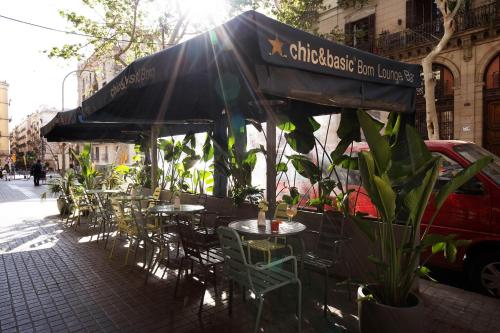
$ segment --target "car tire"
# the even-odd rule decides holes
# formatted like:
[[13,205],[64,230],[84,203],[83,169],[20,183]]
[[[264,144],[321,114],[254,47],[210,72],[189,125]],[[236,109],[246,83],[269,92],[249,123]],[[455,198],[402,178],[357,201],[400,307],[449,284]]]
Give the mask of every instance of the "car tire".
[[490,253],[481,253],[475,256],[469,266],[469,270],[468,274],[469,280],[475,288],[485,294],[495,297],[500,298],[500,251],[494,251]]

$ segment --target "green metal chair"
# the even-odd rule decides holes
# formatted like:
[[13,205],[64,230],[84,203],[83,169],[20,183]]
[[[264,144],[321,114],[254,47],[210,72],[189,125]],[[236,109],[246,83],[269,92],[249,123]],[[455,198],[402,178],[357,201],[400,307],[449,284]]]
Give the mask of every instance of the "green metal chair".
[[[298,326],[298,331],[301,332],[302,310],[302,289],[301,282],[298,276],[297,261],[294,256],[289,256],[265,265],[256,265],[248,264],[245,255],[240,238],[236,231],[227,227],[219,227],[217,230],[219,237],[221,247],[224,257],[224,271],[230,281],[229,300],[229,315],[232,311],[233,286],[234,282],[253,292],[259,301],[259,305],[257,315],[254,332],[258,332],[262,312],[262,308],[265,294],[282,287],[291,284],[297,284],[298,288],[298,302],[297,306]],[[293,271],[291,272],[279,267],[286,262],[292,262]]]

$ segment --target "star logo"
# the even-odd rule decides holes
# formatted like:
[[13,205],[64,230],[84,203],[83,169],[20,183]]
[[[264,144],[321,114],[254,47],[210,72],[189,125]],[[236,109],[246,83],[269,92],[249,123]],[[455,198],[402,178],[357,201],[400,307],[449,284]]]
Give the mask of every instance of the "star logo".
[[279,40],[278,36],[276,34],[275,39],[268,39],[269,43],[271,44],[272,48],[270,55],[278,54],[282,57],[286,57],[287,56],[283,54],[283,49],[282,51],[283,46],[283,42]]

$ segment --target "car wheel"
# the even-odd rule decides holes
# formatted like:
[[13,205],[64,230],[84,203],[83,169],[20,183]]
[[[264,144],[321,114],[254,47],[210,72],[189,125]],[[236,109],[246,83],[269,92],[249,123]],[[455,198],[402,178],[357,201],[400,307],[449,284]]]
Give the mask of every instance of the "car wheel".
[[476,287],[484,293],[496,297],[500,298],[500,252],[494,252],[492,253],[484,253],[477,256],[473,262],[471,274],[469,275]]

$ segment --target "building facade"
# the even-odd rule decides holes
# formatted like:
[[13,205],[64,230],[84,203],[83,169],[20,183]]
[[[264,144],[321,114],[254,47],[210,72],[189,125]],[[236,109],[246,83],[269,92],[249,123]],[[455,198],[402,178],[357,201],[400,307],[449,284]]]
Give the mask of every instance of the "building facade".
[[[433,66],[436,82],[436,101],[441,139],[457,139],[474,141],[500,156],[500,0],[465,0],[455,19],[456,30],[444,51],[439,54]],[[336,0],[325,0],[326,9],[321,13],[317,28],[319,33],[332,37],[341,36],[341,41],[351,46],[389,58],[412,63],[420,63],[443,35],[442,17],[433,0],[382,0],[354,1],[355,5],[348,8],[340,8]],[[422,135],[426,137],[424,92],[422,88],[417,92],[416,115],[416,125]]]
[[[105,85],[115,77],[122,69],[112,60],[101,62],[94,61],[90,59],[79,65],[78,72],[78,103],[80,106],[83,101]],[[92,142],[92,161],[98,166],[102,167],[113,164],[117,165],[122,164],[131,164],[134,153],[134,144],[118,143]],[[83,143],[79,143],[74,148],[78,151],[82,149]]]
[[0,81],[0,161],[2,165],[7,161],[10,155],[9,140],[9,123],[10,121],[9,114],[8,83],[4,81]]
[[60,169],[60,160],[62,157],[60,153],[60,143],[48,143],[46,139],[40,136],[40,129],[50,121],[57,114],[58,110],[42,107],[41,109],[29,115],[20,123],[13,128],[10,134],[10,140],[11,152],[16,155],[16,163],[17,169],[29,168],[32,163],[38,159],[42,160],[43,163],[47,165],[49,169],[56,170]]

